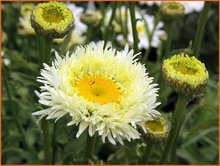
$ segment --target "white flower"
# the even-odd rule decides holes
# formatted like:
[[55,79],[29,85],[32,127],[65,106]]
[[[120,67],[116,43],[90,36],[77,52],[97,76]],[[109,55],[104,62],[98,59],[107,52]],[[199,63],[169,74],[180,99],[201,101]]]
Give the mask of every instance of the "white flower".
[[159,6],[163,3],[160,1],[140,1],[139,3],[143,5],[145,4],[149,6],[151,6],[155,5]]
[[[143,14],[143,18],[137,11],[136,16],[136,18],[140,20],[138,22],[137,20],[136,29],[138,33],[139,42],[138,47],[140,48],[144,48],[146,49],[150,47],[151,46],[156,48],[157,47],[158,47],[161,42],[159,38],[159,36],[165,34],[165,31],[160,28],[162,28],[164,24],[161,22],[159,22],[156,26],[154,30],[155,19],[154,16],[146,15],[148,14]],[[129,40],[132,44],[133,42],[132,30],[129,31],[132,33],[129,33]],[[150,45],[149,42],[149,35],[151,34],[153,33],[152,39]],[[147,35],[147,31],[146,26],[148,26],[148,31],[149,31]],[[145,23],[146,21],[146,25]]]
[[74,124],[79,125],[79,130],[76,136],[79,137],[86,128],[88,128],[89,135],[93,136],[96,131],[105,143],[106,138],[114,145],[118,140],[122,145],[123,143],[122,139],[126,138],[128,140],[140,138],[140,134],[137,130],[137,126],[141,126],[145,130],[145,121],[152,119],[152,116],[160,115],[155,109],[158,104],[156,99],[158,88],[155,88],[156,84],[152,84],[152,78],[148,77],[148,73],[146,73],[146,68],[135,59],[134,51],[129,49],[127,45],[125,47],[121,52],[117,51],[108,44],[104,50],[104,42],[100,42],[96,44],[92,43],[84,47],[77,47],[76,51],[71,56],[67,53],[66,57],[62,58],[56,52],[56,58],[52,63],[52,67],[45,64],[40,77],[36,80],[44,84],[40,88],[40,92],[35,92],[39,98],[39,103],[45,105],[47,108],[32,114],[35,115],[47,116],[47,119],[58,119],[68,113],[72,119],[67,125],[69,126]]
[[68,8],[73,12],[74,16],[74,30],[75,28],[78,32],[83,33],[85,33],[87,30],[87,26],[83,23],[80,21],[80,17],[82,14],[84,9],[81,7],[79,7],[72,3],[67,3]]
[[26,12],[26,13],[23,17],[19,17],[19,22],[20,28],[18,29],[18,33],[21,35],[31,35],[35,34],[35,32],[31,25],[30,17],[31,13],[32,12]]
[[204,1],[178,1],[181,3],[185,6],[185,14],[189,14],[193,12],[199,12],[203,9],[204,3]]
[[11,63],[11,61],[7,58],[5,56],[5,52],[2,50],[1,52],[2,60],[5,66],[9,66]]
[[[159,46],[160,42],[159,36],[165,34],[165,31],[160,28],[162,28],[164,24],[161,22],[158,23],[154,29],[155,20],[154,16],[151,16],[144,13],[141,12],[143,11],[136,10],[135,13],[136,19],[138,19],[136,26],[136,28],[138,35],[139,42],[138,47],[140,49],[144,48],[146,49],[150,47],[150,46],[155,47],[155,48]],[[130,16],[129,10],[126,10],[126,8],[125,6],[121,6],[119,10],[119,8],[117,8],[116,13],[116,22],[112,22],[115,27],[115,31],[119,33],[120,32],[121,33],[121,29],[122,31],[124,27],[121,27],[120,20],[120,16],[122,21],[125,24],[126,19],[127,21],[127,25],[126,25],[128,29],[128,35],[126,40],[122,34],[119,34],[116,38],[116,40],[120,42],[121,41],[128,41],[128,43],[132,44],[133,42],[132,26]],[[112,12],[112,10],[109,10],[107,13],[106,20],[106,24],[108,23]],[[149,35],[152,34],[153,32],[151,43],[149,43]],[[148,26],[148,33],[146,26]],[[120,13],[121,10],[121,15]],[[145,23],[146,21],[146,25]]]

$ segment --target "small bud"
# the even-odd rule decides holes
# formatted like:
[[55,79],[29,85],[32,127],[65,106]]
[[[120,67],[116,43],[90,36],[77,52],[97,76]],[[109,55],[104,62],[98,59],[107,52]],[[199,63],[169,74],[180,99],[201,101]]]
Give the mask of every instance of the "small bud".
[[167,33],[165,33],[160,35],[159,34],[159,39],[162,41],[166,41],[167,39]]
[[167,138],[168,134],[170,130],[170,126],[171,126],[169,121],[168,121],[162,117],[157,117],[154,119],[146,122],[145,125],[147,132],[144,137],[145,137],[146,141],[150,140],[154,140],[154,141],[158,142],[162,141]]
[[173,89],[178,93],[185,94],[183,95],[190,96],[197,95],[201,93],[205,88],[207,84],[209,77],[209,75],[207,69],[206,69],[204,64],[194,57],[190,57],[183,53],[182,54],[173,56],[169,59],[164,60],[162,67],[162,71],[164,78]]
[[3,44],[7,43],[8,39],[7,35],[3,30],[2,34],[2,38],[1,43]]
[[67,7],[65,4],[58,2],[50,2],[46,3],[41,3],[36,6],[33,11],[31,15],[31,24],[33,28],[34,28],[36,33],[42,36],[49,38],[63,38],[73,27],[74,18],[72,13]]
[[87,11],[87,12],[81,15],[80,20],[85,24],[89,26],[94,26],[98,25],[100,21],[102,18],[102,16],[100,12],[98,11]]
[[26,16],[28,14],[26,13],[31,13],[34,7],[34,5],[29,3],[25,3],[27,4],[23,4],[20,9],[20,12],[22,16]]
[[178,2],[165,2],[161,5],[160,10],[160,11],[164,20],[170,22],[168,21],[173,21],[185,15],[184,14],[185,9],[184,5]]
[[121,27],[116,21],[112,21],[112,24],[115,32],[117,33],[121,33],[122,32],[122,28]]

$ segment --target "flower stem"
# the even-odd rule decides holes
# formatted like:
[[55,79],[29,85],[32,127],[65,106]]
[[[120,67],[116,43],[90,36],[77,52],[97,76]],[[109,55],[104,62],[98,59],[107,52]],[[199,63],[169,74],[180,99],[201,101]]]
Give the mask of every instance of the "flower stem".
[[56,155],[57,148],[56,144],[56,140],[57,132],[56,131],[57,125],[56,124],[58,123],[54,123],[53,126],[53,130],[52,143],[52,147],[53,151],[52,156],[51,162],[52,160],[52,164],[56,164],[55,163],[56,157],[55,159]]
[[[47,121],[45,117],[42,120],[42,126],[44,141],[44,151],[45,163],[47,164],[51,164],[52,160],[51,150],[51,146],[50,129],[50,124],[48,120]],[[50,60],[51,52],[52,43],[53,39],[49,38],[39,37],[39,41],[40,63],[40,68],[42,67],[43,63],[50,64]]]
[[144,154],[141,160],[141,163],[139,164],[147,164],[149,157],[154,145],[154,141],[152,140],[151,140],[147,143],[147,147],[145,149]]
[[50,131],[50,126],[49,122],[45,119],[47,118],[43,118],[42,121],[42,126],[44,141],[44,150],[45,160],[45,164],[51,164],[52,159],[51,156],[51,143],[49,129]]
[[160,160],[160,164],[163,164],[166,160],[170,153],[172,148],[173,148],[173,145],[177,138],[179,133],[179,129],[183,118],[183,115],[186,103],[187,103],[187,99],[186,98],[183,94],[179,94],[178,97],[178,99],[175,110],[173,117],[173,121],[172,125],[168,138],[165,149],[164,150]]
[[89,164],[89,159],[90,161],[93,157],[94,150],[96,139],[96,135],[95,135],[92,137],[91,138],[88,132],[87,134],[87,138],[85,152],[85,158],[84,159],[87,164]]
[[209,10],[211,6],[211,3],[207,2],[205,2],[205,4],[200,16],[197,30],[194,42],[193,53],[194,56],[197,57],[199,56],[199,53],[201,45],[204,32],[205,27],[207,20]]
[[173,24],[175,24],[171,21],[172,22],[168,22],[167,25],[167,36],[168,34],[167,38],[168,37],[166,42],[165,45],[166,43],[165,48],[165,54],[164,58],[168,58],[170,52],[171,46],[172,35],[173,31],[172,33],[173,29]]
[[104,47],[105,49],[108,39],[109,41],[109,37],[110,33],[109,35],[110,27],[112,27],[112,23],[115,18],[116,11],[117,5],[117,3],[116,2],[112,2],[111,4],[113,7],[112,8],[112,12],[108,25],[110,26],[106,27],[106,30],[104,34],[104,38],[105,44],[104,42]]
[[134,52],[135,54],[138,53],[138,36],[136,28],[136,23],[137,21],[135,15],[135,2],[131,2],[129,3],[130,15],[132,26],[133,42],[134,40],[133,45]]

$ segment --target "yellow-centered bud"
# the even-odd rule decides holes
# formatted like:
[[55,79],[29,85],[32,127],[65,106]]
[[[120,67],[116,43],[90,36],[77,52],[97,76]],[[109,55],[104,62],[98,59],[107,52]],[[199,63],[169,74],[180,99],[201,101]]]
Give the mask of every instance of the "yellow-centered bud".
[[175,55],[173,56],[169,59],[164,60],[162,67],[162,71],[164,78],[168,83],[176,92],[189,96],[197,95],[201,93],[205,88],[207,84],[209,77],[209,75],[207,69],[206,69],[204,64],[194,57],[189,57],[189,56],[185,54],[181,54],[179,55]]
[[172,21],[178,19],[180,17],[184,16],[184,13],[185,9],[184,5],[178,2],[165,2],[161,5],[160,10],[160,11],[164,20],[167,21]]
[[42,36],[50,38],[62,38],[67,34],[69,33],[73,26],[74,18],[72,13],[67,7],[65,4],[58,2],[50,2],[46,3],[41,3],[36,6],[33,11],[31,15],[31,24],[33,28],[34,28],[36,33]]

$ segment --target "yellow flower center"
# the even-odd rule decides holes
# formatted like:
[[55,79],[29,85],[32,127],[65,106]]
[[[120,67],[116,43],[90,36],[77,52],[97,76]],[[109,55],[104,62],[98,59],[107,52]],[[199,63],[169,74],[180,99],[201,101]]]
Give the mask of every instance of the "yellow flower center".
[[48,11],[42,15],[43,19],[48,22],[50,23],[54,23],[52,22],[57,23],[58,23],[62,20],[64,19],[63,15],[57,11],[55,10],[50,10],[52,11]]
[[145,31],[143,30],[145,30],[143,25],[141,24],[137,24],[136,27],[136,29],[138,33],[143,32]]
[[164,128],[163,129],[163,124],[159,121],[147,121],[146,123],[146,127],[150,132],[154,133],[158,133],[163,132]]
[[105,78],[101,76],[85,76],[85,77],[81,79],[78,83],[79,94],[84,97],[90,101],[102,104],[106,104],[112,102],[119,103],[119,98],[121,94],[116,84],[111,80],[107,78]]
[[193,75],[198,71],[194,69],[193,68],[181,66],[178,66],[174,68],[176,69],[176,70],[182,73],[182,74]]

